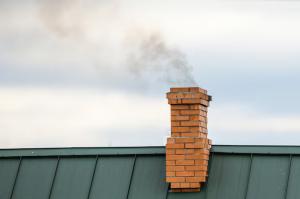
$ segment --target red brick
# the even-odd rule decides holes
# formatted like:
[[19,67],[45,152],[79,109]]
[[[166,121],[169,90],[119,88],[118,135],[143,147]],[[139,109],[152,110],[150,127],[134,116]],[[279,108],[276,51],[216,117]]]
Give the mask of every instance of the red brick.
[[198,92],[202,93],[207,94],[207,90],[197,87],[189,87],[189,91],[192,92]]
[[174,164],[179,165],[194,165],[195,163],[195,161],[193,160],[176,160],[176,163]]
[[175,166],[174,171],[184,171],[185,167],[184,169],[184,166]]
[[[197,166],[185,166],[185,170],[188,171],[207,171],[207,166],[199,165],[195,165]],[[196,172],[195,175],[196,177]]]
[[194,133],[192,132],[201,133],[203,132],[201,127],[190,127],[190,132]]
[[178,138],[174,141],[177,143],[192,143],[196,140],[193,138]]
[[197,110],[198,109],[202,111],[207,112],[208,108],[207,110],[207,107],[204,106],[199,104],[194,104],[196,105],[191,105],[190,104],[189,109],[194,110],[194,109]]
[[180,110],[180,114],[183,115],[196,115],[200,114],[200,110]]
[[185,150],[185,154],[194,154],[195,150],[193,149],[183,149]]
[[171,115],[173,116],[180,115],[180,111],[178,110],[171,110]]
[[182,104],[181,99],[170,99],[172,98],[168,99],[168,103],[172,105],[175,104]]
[[206,178],[207,177],[186,177],[185,180],[187,182],[205,182]]
[[189,105],[189,109],[192,110],[201,110],[202,108],[200,107],[204,107],[202,105],[198,104],[192,104],[194,105]]
[[171,136],[174,137],[181,137],[181,133],[173,132],[171,132]]
[[175,176],[175,172],[173,171],[167,171],[166,174],[167,177],[174,177]]
[[173,160],[166,160],[166,165],[168,166],[175,165],[175,161]]
[[207,121],[206,117],[205,117],[198,115],[191,115],[190,118],[191,121],[196,121],[207,122]]
[[168,182],[185,182],[185,177],[167,177],[166,180]]
[[201,103],[201,99],[196,99],[190,98],[192,99],[182,99],[182,103],[185,104],[200,104]]
[[209,155],[209,150],[207,149],[194,149],[194,155],[205,154],[205,155]]
[[182,126],[201,126],[201,123],[203,122],[192,120],[188,121],[183,121],[179,124]]
[[174,148],[172,149],[176,148],[174,149],[180,148],[184,148],[184,144],[167,144],[166,147],[167,149],[171,149]]
[[187,133],[182,133],[179,135],[177,136],[186,137],[199,137],[206,138],[207,136],[207,135],[200,132],[191,132]]
[[167,166],[166,169],[166,171],[184,171],[185,167],[183,166]]
[[187,143],[186,145],[185,143],[185,148],[208,148],[204,146],[206,145],[205,144],[195,143]]
[[185,99],[183,98],[191,99],[195,99],[193,98],[207,100],[210,98],[205,94],[197,92],[170,92],[168,93],[167,94],[167,98],[170,99]]
[[166,160],[184,160],[185,158],[185,156],[183,155],[167,155],[166,158]]
[[175,144],[175,139],[173,138],[167,138],[167,143],[170,144]]
[[190,183],[190,188],[200,188],[200,183]]
[[[208,161],[206,160],[195,160],[195,165],[202,165],[205,166],[203,165],[208,166]],[[177,160],[175,164],[177,165]]]
[[180,183],[171,183],[171,188],[180,188]]
[[167,99],[180,99],[184,97],[184,93],[182,92],[171,92],[167,93],[167,97],[166,95]]
[[195,176],[199,177],[200,176],[207,176],[207,171],[195,171]]
[[174,132],[189,132],[190,130],[190,128],[188,127],[171,127],[171,131]]
[[208,155],[187,155],[186,154],[185,159],[189,160],[187,159],[200,160],[208,160],[209,159]]
[[194,176],[194,171],[177,171],[176,174],[176,176],[182,177],[193,176]]
[[210,99],[211,98],[207,95],[202,93],[195,93],[193,96],[196,98],[200,98],[204,100],[209,101]]
[[190,188],[190,183],[180,183],[180,188]]
[[178,122],[172,121],[171,124],[172,127],[176,126],[180,126],[180,122]]
[[[195,138],[195,143],[204,144],[208,144],[208,139],[199,138]],[[175,140],[175,142],[176,142],[176,141]]]
[[171,120],[174,121],[185,121],[189,120],[189,116],[171,116]]
[[189,106],[187,105],[171,105],[171,110],[176,110],[189,109]]
[[166,153],[167,155],[171,155],[176,153],[175,149],[166,149]]
[[189,92],[190,90],[190,88],[188,87],[173,87],[175,88],[170,88],[170,91],[173,92]]
[[176,149],[175,154],[185,154],[185,149]]

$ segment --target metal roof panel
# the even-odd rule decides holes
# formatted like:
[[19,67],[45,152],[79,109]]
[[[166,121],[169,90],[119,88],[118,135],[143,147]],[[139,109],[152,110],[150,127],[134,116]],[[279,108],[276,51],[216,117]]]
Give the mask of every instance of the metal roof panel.
[[128,197],[128,199],[142,199],[140,198],[147,199],[165,199],[167,192],[167,185],[165,181],[165,156],[138,156],[135,163],[133,175]]
[[110,199],[127,198],[128,191],[130,184],[132,174],[135,161],[135,156],[110,156],[108,157],[99,157],[98,160],[93,181],[91,187],[91,192],[89,198],[92,199],[97,199],[101,198]]
[[219,198],[226,199],[241,198],[245,198],[248,180],[251,159],[250,155],[244,155],[222,154],[216,154],[212,157],[208,188],[207,189],[207,199],[212,199]]
[[17,176],[20,159],[18,158],[2,158],[4,159],[0,159],[0,198],[10,198],[12,193],[15,182]]
[[35,198],[44,199],[48,199],[50,192],[51,186],[53,179],[57,162],[57,158],[23,158],[21,162],[19,171],[17,175],[18,175],[11,199],[30,199]]
[[96,161],[96,157],[64,157],[60,159],[51,194],[51,199],[65,199],[69,198],[76,199],[80,199],[87,198],[90,189],[90,185],[94,171]]
[[286,196],[287,199],[291,199],[300,198],[300,191],[299,187],[300,183],[300,157],[298,156],[295,157],[291,156],[290,169],[288,185]]
[[299,188],[300,178],[300,146],[213,146],[209,163],[209,175],[208,180],[201,189],[201,192],[193,193],[172,193],[167,191],[168,185],[165,181],[165,147],[93,148],[72,148],[50,149],[12,149],[0,150],[0,199],[39,199],[43,198],[58,199],[64,198],[81,199],[88,199],[103,198],[112,199],[137,198],[150,199],[154,198],[169,199],[236,199],[244,198],[249,199],[271,198],[278,199],[285,198],[291,199],[299,198],[300,194]]
[[253,158],[251,168],[247,198],[248,199],[264,199],[268,198],[277,199],[284,199],[286,190],[288,185],[289,165],[290,160],[289,156],[274,156],[258,155],[260,156],[255,155]]

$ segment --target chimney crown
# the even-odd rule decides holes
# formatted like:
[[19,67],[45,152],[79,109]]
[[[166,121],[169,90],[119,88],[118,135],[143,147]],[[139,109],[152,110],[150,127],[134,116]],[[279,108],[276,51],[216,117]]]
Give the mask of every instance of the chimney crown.
[[185,88],[183,87],[181,88],[172,88],[171,87],[170,92],[167,93],[168,103],[171,104],[201,104],[207,107],[208,107],[208,102],[212,100],[212,97],[208,95],[207,96],[207,91],[198,87],[189,87]]

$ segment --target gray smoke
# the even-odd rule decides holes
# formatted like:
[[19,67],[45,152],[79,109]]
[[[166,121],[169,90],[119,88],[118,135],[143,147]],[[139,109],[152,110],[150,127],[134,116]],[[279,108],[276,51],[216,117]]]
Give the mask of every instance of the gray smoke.
[[[125,38],[121,39],[119,46],[124,49],[121,50],[125,58],[123,59],[124,63],[118,63],[122,66],[126,66],[126,71],[139,79],[144,80],[148,78],[155,79],[173,86],[188,85],[197,85],[192,74],[192,67],[188,62],[186,56],[182,51],[167,44],[165,40],[159,32],[149,30],[142,32],[136,32],[137,28],[130,28],[126,30],[121,30],[124,32]],[[40,6],[39,15],[42,22],[48,30],[55,34],[58,37],[64,39],[74,39],[74,41],[85,45],[87,50],[86,54],[90,58],[94,58],[93,62],[97,63],[97,67],[101,69],[106,66],[99,61],[100,53],[99,56],[95,56],[95,49],[99,49],[99,46],[106,48],[101,45],[90,42],[86,37],[88,34],[88,24],[84,19],[86,12],[90,12],[89,10],[83,9],[84,1],[76,0],[45,0],[40,2]],[[118,14],[115,3],[113,6],[103,6],[105,9],[99,9],[104,12],[99,14],[99,25],[104,20],[116,25],[114,17]],[[103,27],[103,32],[113,30],[103,26]]]
[[130,45],[129,53],[127,57],[127,65],[130,71],[135,75],[141,78],[145,73],[156,74],[159,80],[166,82],[172,85],[196,85],[195,81],[192,74],[192,66],[188,62],[184,53],[177,48],[173,48],[166,44],[165,40],[160,33],[156,32],[149,32],[145,34],[141,33],[135,34],[129,39],[129,47]]

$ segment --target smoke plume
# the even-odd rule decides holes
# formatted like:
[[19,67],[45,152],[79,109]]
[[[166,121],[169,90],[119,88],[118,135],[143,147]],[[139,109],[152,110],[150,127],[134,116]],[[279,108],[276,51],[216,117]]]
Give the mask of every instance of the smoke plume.
[[[137,24],[133,29],[132,23],[120,18],[116,19],[118,15],[118,9],[120,6],[113,3],[109,6],[107,5],[102,5],[101,9],[96,10],[92,9],[91,10],[84,8],[84,1],[74,0],[66,0],[54,1],[46,0],[40,2],[40,7],[39,14],[41,21],[47,29],[59,38],[72,40],[85,46],[85,53],[90,54],[89,58],[96,59],[92,62],[97,63],[98,70],[108,65],[100,62],[101,52],[96,57],[94,51],[100,48],[107,48],[106,44],[97,43],[89,41],[88,35],[90,35],[90,26],[93,21],[97,21],[99,28],[99,37],[111,36],[117,30],[122,32],[120,38],[112,39],[119,42],[119,48],[125,48],[120,50],[125,58],[121,59],[120,66],[124,67],[125,71],[138,79],[143,80],[151,79],[160,81],[172,86],[195,85],[196,83],[192,74],[192,67],[188,62],[185,54],[177,48],[169,46],[160,32],[151,30],[141,31],[143,29],[135,27],[143,27],[143,24]],[[127,27],[120,30],[120,22],[122,27]],[[93,12],[98,13],[93,15]]]
[[166,42],[162,35],[158,32],[151,31],[153,32],[145,32],[147,33],[139,32],[136,34],[131,35],[127,42],[129,41],[128,46],[130,46],[128,50],[127,61],[126,65],[127,65],[130,72],[136,76],[141,77],[146,73],[150,73],[151,77],[154,73],[158,79],[174,86],[185,85],[195,85],[196,83],[193,77],[192,72],[192,67],[188,62],[184,53],[178,49],[170,47]]

